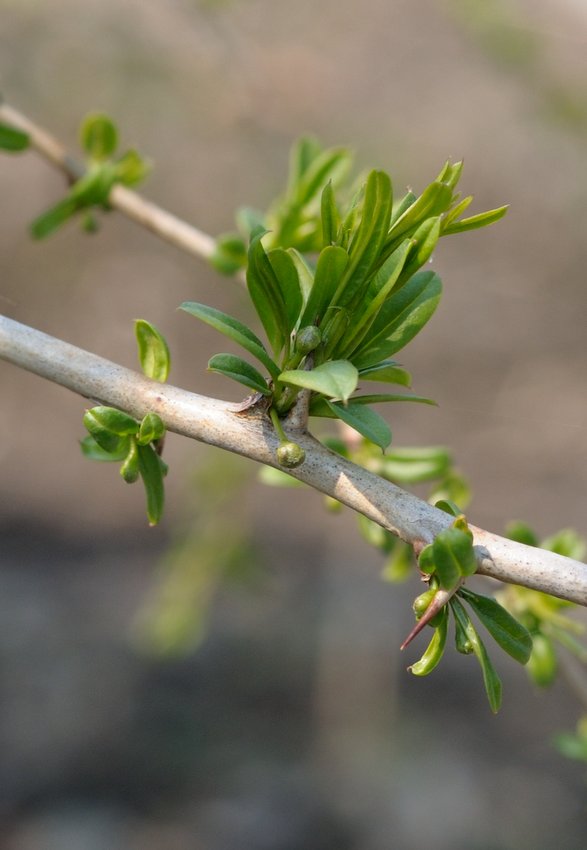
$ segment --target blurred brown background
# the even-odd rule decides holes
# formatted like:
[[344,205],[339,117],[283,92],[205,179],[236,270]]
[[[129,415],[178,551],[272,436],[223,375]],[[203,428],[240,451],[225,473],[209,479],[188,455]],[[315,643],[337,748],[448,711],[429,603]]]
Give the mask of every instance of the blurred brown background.
[[[124,487],[113,467],[88,464],[77,451],[84,401],[0,363],[0,850],[326,850],[410,850],[428,845],[466,850],[583,849],[587,815],[585,768],[559,758],[549,744],[554,731],[572,727],[581,708],[564,684],[539,695],[512,664],[497,659],[506,684],[504,708],[496,720],[485,706],[480,677],[466,659],[450,657],[429,681],[410,679],[397,647],[410,625],[410,604],[418,585],[397,588],[379,582],[380,558],[361,541],[350,518],[327,515],[316,493],[263,488],[249,465],[170,436],[167,516],[161,528],[147,529],[139,489]],[[282,186],[290,144],[302,131],[356,149],[358,165],[389,169],[398,192],[408,183],[420,191],[448,158],[466,158],[462,189],[475,195],[474,211],[511,203],[507,220],[486,231],[443,240],[434,262],[446,285],[443,302],[427,331],[402,354],[417,392],[437,398],[440,408],[389,409],[397,445],[449,444],[475,490],[471,521],[499,532],[510,518],[526,518],[543,536],[569,524],[585,534],[586,420],[587,6],[580,0],[371,0],[289,4],[264,0],[125,0],[0,0],[0,83],[6,99],[75,148],[77,125],[86,111],[102,109],[118,120],[125,146],[135,145],[156,164],[143,193],[213,235],[232,228],[236,205],[265,206]],[[223,347],[218,336],[175,309],[183,300],[196,299],[244,316],[247,308],[238,287],[117,215],[107,216],[97,237],[87,237],[73,224],[43,244],[29,241],[29,221],[59,198],[64,181],[34,155],[0,158],[0,306],[5,314],[132,367],[136,360],[131,320],[143,316],[167,334],[173,355],[172,382],[208,394],[238,399],[238,389],[205,373],[206,358]],[[220,546],[228,532],[247,569]],[[179,652],[191,640],[198,652]],[[146,620],[156,635],[144,638]]]

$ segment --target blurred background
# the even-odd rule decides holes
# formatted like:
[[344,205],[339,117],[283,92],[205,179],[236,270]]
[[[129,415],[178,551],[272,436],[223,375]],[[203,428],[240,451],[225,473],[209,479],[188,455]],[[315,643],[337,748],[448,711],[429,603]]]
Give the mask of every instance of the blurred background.
[[[79,453],[84,401],[0,362],[0,850],[420,850],[539,850],[584,848],[587,823],[587,768],[558,756],[551,742],[556,731],[572,728],[582,708],[565,682],[539,693],[518,667],[493,652],[505,685],[504,706],[497,718],[489,714],[477,665],[451,652],[431,679],[419,680],[404,671],[425,641],[401,654],[397,648],[412,624],[411,601],[420,590],[415,578],[400,587],[381,582],[382,557],[361,540],[352,517],[328,514],[318,493],[265,488],[252,464],[169,435],[166,518],[159,528],[148,529],[140,489],[124,486],[114,466],[90,464]],[[0,85],[6,99],[76,150],[78,123],[89,110],[105,110],[119,123],[125,146],[135,145],[156,164],[143,193],[213,235],[233,228],[234,208],[243,204],[264,208],[282,188],[290,143],[303,132],[356,149],[358,166],[390,170],[398,193],[408,184],[420,192],[447,159],[466,158],[462,189],[475,195],[473,212],[511,203],[507,219],[489,229],[442,241],[434,263],[446,286],[442,305],[423,335],[401,354],[418,393],[436,398],[440,407],[388,408],[396,445],[448,444],[475,489],[470,521],[499,533],[510,518],[526,519],[542,537],[568,525],[586,533],[587,129],[587,5],[581,0],[333,0],[287,3],[264,0],[84,0],[0,0]],[[63,179],[35,155],[0,158],[0,306],[7,315],[131,367],[137,365],[132,320],[140,316],[156,324],[171,342],[173,384],[237,401],[238,388],[205,372],[207,358],[223,347],[216,333],[175,309],[183,300],[200,300],[245,318],[247,307],[238,286],[115,214],[105,217],[100,233],[89,238],[73,223],[45,243],[30,242],[28,223],[63,194]]]

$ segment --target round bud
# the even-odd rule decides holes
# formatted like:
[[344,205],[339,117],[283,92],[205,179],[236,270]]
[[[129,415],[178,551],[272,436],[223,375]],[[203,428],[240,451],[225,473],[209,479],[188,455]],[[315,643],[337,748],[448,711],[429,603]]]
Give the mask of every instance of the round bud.
[[322,342],[322,336],[318,327],[312,325],[301,328],[296,337],[295,346],[295,350],[301,354],[307,354],[313,351]]
[[278,448],[276,452],[276,456],[279,464],[286,468],[295,468],[301,465],[305,459],[305,451],[298,444],[291,442],[283,442]]
[[414,601],[412,607],[418,621],[424,614],[428,608],[437,592],[436,588],[431,588],[417,597]]

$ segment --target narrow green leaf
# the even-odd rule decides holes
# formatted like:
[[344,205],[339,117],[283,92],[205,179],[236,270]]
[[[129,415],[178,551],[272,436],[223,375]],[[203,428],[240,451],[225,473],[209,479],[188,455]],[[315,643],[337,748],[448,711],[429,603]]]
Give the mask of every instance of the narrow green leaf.
[[423,192],[405,211],[394,223],[390,229],[385,244],[386,250],[392,251],[405,237],[413,233],[424,220],[441,214],[447,210],[452,200],[452,189],[445,183],[434,181]]
[[442,219],[442,228],[444,233],[445,228],[454,221],[467,210],[473,200],[473,196],[468,196],[461,200],[446,213]]
[[236,319],[214,308],[195,302],[185,302],[178,308],[199,319],[217,330],[244,348],[265,366],[274,380],[277,380],[280,370],[278,366],[270,357],[260,339],[245,325]]
[[392,188],[389,176],[384,171],[372,171],[368,177],[366,185],[360,224],[352,239],[349,250],[350,261],[339,287],[333,299],[333,304],[337,306],[346,306],[352,301],[371,271],[385,242],[391,214],[392,200]]
[[298,182],[294,198],[295,203],[301,207],[311,203],[329,180],[336,184],[340,183],[343,177],[347,174],[351,164],[352,158],[348,150],[344,148],[332,148],[323,151],[310,162]]
[[459,591],[459,596],[466,600],[487,630],[503,650],[521,664],[526,664],[532,651],[532,639],[528,630],[494,599],[479,595],[464,588]]
[[287,332],[290,333],[295,327],[302,308],[302,293],[296,265],[290,253],[282,248],[275,248],[267,254],[280,288],[285,310]]
[[484,227],[496,222],[505,216],[510,205],[504,206],[457,221],[454,221],[443,229],[443,235],[454,234]]
[[[340,419],[353,428],[384,451],[390,445],[392,438],[391,431],[385,420],[375,411],[371,407],[350,402],[346,406],[340,403],[332,402],[326,399],[325,401],[331,417]],[[324,415],[316,412],[311,408],[311,415]]]
[[295,142],[290,151],[289,174],[287,192],[287,196],[292,198],[296,195],[299,184],[305,174],[313,161],[322,153],[322,147],[315,137],[301,137]]
[[279,354],[288,336],[286,310],[279,282],[277,278],[261,242],[263,232],[259,231],[252,238],[248,253],[247,280],[248,290],[258,315],[262,323],[274,353]]
[[448,628],[448,613],[444,607],[439,625],[435,629],[433,636],[426,650],[420,660],[407,668],[411,673],[418,676],[425,676],[432,672],[438,664],[443,656],[446,643]]
[[20,152],[25,150],[29,147],[30,139],[28,134],[4,123],[0,121],[0,149],[10,152]]
[[309,260],[294,248],[291,247],[286,250],[291,256],[297,270],[299,283],[302,294],[304,304],[306,304],[311,291],[314,279],[314,267],[310,264]]
[[339,360],[325,362],[311,371],[301,370],[288,370],[280,374],[279,379],[282,383],[290,384],[320,393],[331,398],[340,399],[345,403],[356,388],[358,379],[358,373],[355,367],[347,361]]
[[158,456],[151,445],[138,446],[138,456],[139,470],[145,488],[147,501],[147,515],[151,526],[156,525],[162,517],[164,504],[164,495],[163,472]]
[[401,367],[394,360],[387,360],[359,370],[360,380],[373,381],[396,384],[407,387],[411,386],[411,376],[409,372]]
[[454,517],[462,516],[463,512],[461,508],[455,503],[451,500],[445,499],[441,499],[434,502],[434,506],[440,510]]
[[395,223],[417,199],[417,197],[410,189],[402,198],[393,205],[390,226],[391,228]]
[[130,437],[122,437],[115,440],[109,440],[114,435],[110,435],[106,438],[113,447],[110,451],[105,449],[90,435],[80,441],[80,447],[83,454],[87,459],[102,462],[120,462],[126,458],[129,448]]
[[229,354],[217,354],[210,359],[208,365],[208,370],[217,372],[226,376],[264,395],[271,395],[271,391],[262,375],[251,365],[239,357]]
[[341,227],[341,217],[337,206],[333,188],[332,181],[329,181],[322,192],[321,201],[321,215],[323,246],[326,247],[333,245],[336,241]]
[[417,272],[400,290],[391,295],[381,309],[367,336],[363,341],[359,349],[351,355],[353,361],[358,368],[364,368],[378,362],[373,356],[384,351],[383,358],[387,357],[403,348],[425,325],[433,314],[440,300],[442,286],[439,276],[432,272]]
[[486,692],[492,712],[497,713],[501,705],[502,691],[501,681],[490,660],[483,643],[479,637],[467,613],[461,603],[454,596],[449,603],[454,614],[469,641],[481,667]]
[[137,442],[141,445],[147,445],[152,442],[157,440],[161,440],[165,434],[165,426],[162,420],[156,413],[150,412],[144,416],[141,422],[137,437]]
[[154,326],[145,320],[140,319],[135,321],[135,334],[138,345],[138,356],[141,367],[145,375],[155,381],[166,382],[170,367],[170,352],[164,337]]
[[91,158],[97,160],[107,159],[113,155],[118,144],[118,135],[116,127],[108,116],[100,113],[96,113],[87,116],[82,123],[80,129],[80,142],[82,147]]
[[319,256],[312,286],[300,323],[301,327],[320,322],[332,300],[334,293],[339,285],[343,275],[349,259],[347,252],[339,246],[328,246],[321,251]]
[[441,220],[440,216],[435,216],[427,219],[418,227],[412,237],[412,246],[401,273],[401,276],[398,282],[399,287],[406,281],[430,260],[438,242],[441,232]]
[[33,221],[30,227],[30,231],[33,238],[38,239],[46,238],[58,229],[76,213],[78,207],[75,201],[71,197],[66,197],[61,201],[49,210],[42,214]]
[[455,527],[443,530],[434,538],[433,545],[434,561],[436,565],[436,570],[442,589],[451,589],[459,582],[462,577],[472,575],[476,570],[476,559],[470,535]]
[[358,404],[369,405],[377,403],[398,402],[406,402],[421,403],[436,406],[436,402],[434,400],[412,394],[400,393],[379,393],[377,394],[368,394],[353,396],[352,402]]
[[443,476],[450,467],[452,462],[449,452],[443,447],[403,448],[395,448],[379,461],[378,473],[389,480],[404,484],[415,484]]
[[463,169],[464,163],[462,160],[452,164],[448,160],[436,179],[440,182],[447,184],[453,191],[458,183]]

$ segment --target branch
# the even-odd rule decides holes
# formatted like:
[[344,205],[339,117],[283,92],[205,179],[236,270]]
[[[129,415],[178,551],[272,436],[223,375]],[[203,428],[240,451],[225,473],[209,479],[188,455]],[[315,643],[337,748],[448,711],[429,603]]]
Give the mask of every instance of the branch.
[[[112,189],[109,196],[109,204],[114,208],[153,233],[191,255],[208,260],[215,250],[215,240],[207,234],[143,198],[137,193],[117,183]],[[28,134],[31,146],[44,158],[59,169],[70,182],[78,180],[85,172],[84,166],[69,155],[58,140],[18,111],[7,104],[0,102],[0,120]]]
[[[132,371],[0,315],[0,358],[65,387],[80,395],[122,409],[138,419],[151,411],[159,414],[168,429],[182,435],[247,457],[277,468],[275,456],[278,440],[267,417],[253,408],[243,413],[236,405],[151,381]],[[333,453],[308,434],[296,431],[294,439],[306,452],[306,462],[289,474],[313,488],[331,496],[397,535],[418,550],[451,523],[451,517],[381,478]],[[508,540],[470,525],[474,534],[480,574],[545,592],[587,606],[587,566],[577,561]]]

